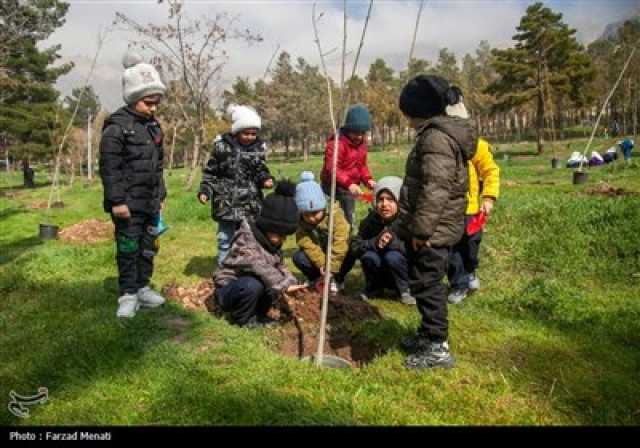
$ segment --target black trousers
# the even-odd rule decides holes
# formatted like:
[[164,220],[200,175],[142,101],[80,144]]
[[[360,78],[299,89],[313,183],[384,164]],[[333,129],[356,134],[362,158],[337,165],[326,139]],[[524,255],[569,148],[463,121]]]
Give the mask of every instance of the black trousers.
[[[337,186],[336,187],[336,199],[339,203],[350,226],[353,226],[353,222],[355,210],[355,199],[349,191]],[[322,185],[323,190],[326,195],[330,196],[331,191],[330,186]]]
[[409,263],[409,282],[412,295],[416,298],[417,306],[422,318],[418,334],[434,342],[442,342],[448,339],[448,326],[447,289],[443,282],[447,269],[449,256],[451,248],[447,246],[443,247],[430,247],[424,246],[416,253],[408,242],[407,246]]
[[111,216],[115,226],[116,257],[119,275],[118,279],[120,294],[135,294],[139,289],[148,285],[153,273],[153,266],[154,258],[158,252],[157,238],[152,229],[154,222],[153,216],[139,213],[133,213],[130,219],[122,219]]
[[[448,273],[448,278],[450,287],[455,290],[468,288],[469,284],[469,275],[474,273],[479,265],[479,250],[483,232],[480,231],[469,237],[465,232],[459,242],[453,246],[449,262]],[[470,220],[473,216],[465,216],[465,228]]]
[[241,276],[225,285],[224,287],[215,290],[215,294],[217,302],[228,316],[231,323],[241,326],[247,323],[253,316],[264,317],[273,305],[273,295],[266,291],[262,282],[254,277],[250,276]]

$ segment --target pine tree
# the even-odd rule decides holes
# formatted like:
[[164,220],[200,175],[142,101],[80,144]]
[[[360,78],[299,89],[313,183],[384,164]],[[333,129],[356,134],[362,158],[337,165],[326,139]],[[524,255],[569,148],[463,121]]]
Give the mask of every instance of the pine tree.
[[593,80],[594,72],[590,59],[583,48],[575,39],[576,30],[562,22],[562,14],[556,13],[539,2],[528,7],[517,28],[518,33],[513,38],[516,42],[515,47],[503,50],[493,50],[493,64],[500,77],[488,87],[488,93],[495,94],[497,98],[496,110],[506,110],[534,102],[537,113],[536,126],[538,154],[542,154],[544,145],[544,126],[546,106],[554,100],[568,98],[577,105],[583,104],[589,100],[588,84]]
[[64,16],[68,9],[68,4],[58,0],[3,0],[0,4],[0,21],[2,25],[0,48],[0,128],[13,144],[12,149],[15,157],[23,160],[23,165],[27,166],[29,158],[44,155],[56,136],[54,131],[61,116],[58,100],[59,93],[55,90],[54,85],[57,79],[71,70],[73,64],[66,64],[55,67],[51,67],[59,58],[60,45],[42,49],[38,47],[38,43],[44,40],[58,28],[64,24]]

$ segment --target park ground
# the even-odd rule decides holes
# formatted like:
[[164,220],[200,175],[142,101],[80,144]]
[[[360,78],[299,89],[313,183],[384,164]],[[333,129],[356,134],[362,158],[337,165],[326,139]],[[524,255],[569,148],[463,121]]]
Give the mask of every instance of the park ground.
[[[372,301],[383,319],[360,322],[353,331],[380,349],[376,358],[355,369],[319,369],[277,352],[274,330],[249,330],[236,327],[205,312],[188,310],[173,300],[161,309],[142,311],[131,322],[115,319],[117,291],[114,243],[109,240],[84,245],[60,240],[43,242],[38,239],[38,224],[51,221],[63,228],[90,219],[108,220],[102,209],[102,189],[99,181],[62,188],[63,209],[41,209],[49,194],[45,173],[37,173],[38,189],[23,190],[20,175],[0,174],[0,398],[9,401],[10,390],[27,396],[43,386],[49,389],[49,402],[31,408],[31,418],[20,420],[2,406],[0,424],[63,425],[372,425],[640,425],[640,164],[625,165],[621,162],[589,170],[589,182],[573,186],[571,169],[550,169],[550,155],[535,156],[532,143],[500,145],[496,157],[501,168],[502,193],[489,224],[481,250],[481,290],[458,306],[450,306],[450,344],[458,364],[452,370],[414,371],[405,369],[398,341],[413,332],[420,320],[416,309],[385,298]],[[208,207],[198,204],[194,193],[183,190],[186,171],[176,170],[166,176],[170,193],[165,218],[171,228],[162,238],[153,283],[159,289],[170,283],[191,287],[209,278],[214,265],[215,229]],[[370,166],[376,177],[402,174],[408,148],[403,146],[370,153]],[[309,162],[270,163],[273,175],[296,177],[305,168],[318,173],[322,160],[314,157]],[[364,284],[358,266],[347,281],[348,292],[355,294]],[[584,149],[584,139],[561,143],[563,161],[571,151]],[[594,149],[605,150],[612,142],[597,140]],[[290,237],[285,247],[290,254],[296,242]],[[364,204],[359,204],[358,218],[367,213]]]

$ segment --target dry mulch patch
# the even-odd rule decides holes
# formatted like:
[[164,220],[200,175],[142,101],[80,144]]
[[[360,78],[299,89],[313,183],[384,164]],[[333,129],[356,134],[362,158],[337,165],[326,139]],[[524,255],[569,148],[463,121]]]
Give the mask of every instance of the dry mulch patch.
[[586,189],[585,192],[590,195],[611,197],[634,196],[639,195],[639,193],[627,191],[621,188],[617,188],[601,180],[598,184],[593,187]]
[[110,222],[106,222],[95,219],[91,219],[89,220],[83,221],[66,228],[60,231],[59,235],[61,240],[68,242],[82,244],[90,244],[112,239],[114,234],[114,225]]

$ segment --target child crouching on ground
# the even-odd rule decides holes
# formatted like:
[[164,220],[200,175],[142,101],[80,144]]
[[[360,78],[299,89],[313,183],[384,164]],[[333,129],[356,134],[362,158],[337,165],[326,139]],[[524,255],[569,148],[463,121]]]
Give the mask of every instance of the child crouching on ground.
[[[296,203],[302,217],[296,236],[296,240],[300,250],[294,254],[293,261],[296,266],[312,284],[322,280],[326,263],[326,253],[328,246],[329,222],[329,213],[327,209],[327,202],[320,185],[314,181],[313,173],[306,171],[301,174],[301,181],[296,188]],[[344,287],[344,278],[341,274],[341,268],[348,251],[350,231],[350,226],[338,201],[333,204],[334,219],[332,257],[330,265],[331,272],[330,291],[333,295]]]
[[230,250],[214,277],[216,303],[226,314],[231,323],[252,328],[264,326],[275,322],[266,315],[281,293],[299,289],[297,280],[285,265],[281,248],[287,236],[295,233],[299,222],[299,213],[294,199],[295,185],[286,181],[280,181],[274,193],[266,197],[261,210],[255,221],[244,219],[233,237]]
[[351,242],[349,253],[343,267],[343,271],[345,275],[355,263],[356,259],[360,260],[365,279],[365,289],[360,294],[360,298],[365,301],[381,293],[383,289],[391,289],[396,291],[402,303],[409,305],[416,305],[415,298],[410,294],[409,279],[409,270],[406,252],[405,243],[396,236],[391,229],[391,225],[398,216],[398,200],[403,180],[399,177],[393,176],[387,176],[379,180],[375,188],[375,200],[374,207],[360,224],[358,233]]

